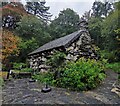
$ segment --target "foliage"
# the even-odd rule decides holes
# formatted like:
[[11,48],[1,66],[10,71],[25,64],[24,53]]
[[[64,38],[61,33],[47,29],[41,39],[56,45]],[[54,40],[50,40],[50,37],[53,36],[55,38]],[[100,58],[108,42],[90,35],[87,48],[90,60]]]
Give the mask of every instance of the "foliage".
[[[119,5],[120,3],[119,2],[115,2],[114,5],[114,8],[111,8],[115,10],[111,10],[110,8],[113,6],[113,5],[106,2],[107,4],[106,3],[106,8],[109,8],[108,10],[110,9],[107,14],[107,16],[103,18],[103,16],[101,19],[101,16],[97,17],[93,17],[93,15],[90,19],[89,17],[89,29],[91,36],[94,40],[95,44],[99,47],[101,47],[99,48],[106,51],[109,53],[104,53],[106,52],[102,53],[107,55],[106,56],[105,58],[107,58],[109,62],[113,62],[118,61],[120,60],[119,56],[120,57],[120,50],[119,46],[120,46],[119,34],[120,36],[119,31],[119,24],[120,26],[119,22],[120,18],[119,11],[120,13]],[[98,6],[94,7],[100,12],[99,9],[101,8],[97,8],[100,6],[96,7]],[[105,3],[101,4],[104,8],[103,9],[105,8]],[[94,6],[96,5],[98,4],[94,4]]]
[[55,80],[58,76],[59,78],[60,72],[59,73],[58,68],[63,66],[64,64],[64,62],[66,55],[65,53],[59,51],[55,51],[55,53],[50,57],[51,58],[47,60],[46,64],[51,66],[53,67],[49,70],[53,72],[54,72],[54,78]]
[[54,74],[55,73],[44,73],[44,75],[42,74],[34,76],[34,78],[41,81],[42,82],[44,82],[47,78],[47,82],[48,80],[50,84],[55,85],[61,87],[69,88],[73,90],[85,90],[92,89],[98,86],[105,77],[104,71],[105,67],[103,62],[98,61],[94,60],[89,60],[89,59],[87,60],[83,58],[82,58],[76,62],[70,62],[68,63],[64,66],[57,69],[58,70],[62,73],[61,74],[59,78],[55,79],[53,78]]
[[111,69],[116,72],[120,73],[120,62],[117,62],[113,63],[108,63],[106,66],[107,69]]
[[46,31],[45,29],[46,29],[43,22],[39,19],[35,17],[31,16],[25,16],[27,17],[22,17],[21,22],[17,23],[18,26],[15,31],[17,35],[19,35],[22,39],[21,43],[20,44],[20,61],[23,61],[24,62],[28,54],[39,47],[40,46],[41,46],[47,42],[50,41],[51,37]]
[[17,27],[16,23],[20,21],[21,17],[24,16],[28,15],[28,14],[25,10],[23,6],[20,2],[11,2],[9,3],[5,3],[7,4],[3,3],[6,4],[1,8],[2,12],[2,26],[5,28],[11,29],[15,29]]
[[104,70],[103,72],[104,68],[105,68],[101,62],[94,60],[86,60],[83,58],[81,58],[81,59],[76,62],[77,63],[72,62],[68,63],[63,69],[63,72],[60,79],[57,80],[56,83],[58,86],[65,87],[78,90],[85,90],[92,89],[98,86],[98,85],[105,77]]
[[108,17],[104,20],[103,25],[104,26],[102,30],[102,35],[105,39],[104,45],[105,49],[110,50],[108,51],[114,50],[118,48],[118,43],[116,42],[118,42],[116,38],[118,36],[116,35],[114,30],[118,29],[119,27],[119,23],[118,23],[120,20],[120,15],[119,17],[120,11],[115,10],[114,12],[109,15],[109,17]]
[[2,59],[4,60],[9,57],[14,55],[18,55],[19,51],[19,47],[18,47],[20,40],[20,38],[14,35],[11,31],[5,30],[3,30],[2,37]]
[[113,10],[113,3],[108,2],[110,1],[105,1],[104,3],[100,1],[95,1],[93,4],[92,9],[93,11],[92,16],[96,17],[100,17],[104,16],[107,17],[109,13],[111,13]]
[[26,11],[31,14],[35,15],[40,18],[46,22],[46,21],[50,21],[50,17],[52,16],[48,11],[50,7],[46,7],[45,4],[47,2],[38,0],[34,2],[26,2],[26,6],[24,7],[26,7]]
[[110,63],[106,64],[106,68],[109,69],[113,70],[113,71],[118,73],[118,79],[120,82],[120,73],[119,75],[120,71],[120,62],[116,62],[114,63]]
[[32,39],[30,38],[34,37],[38,45],[40,46],[45,43],[49,41],[50,39],[50,35],[45,31],[45,27],[43,22],[39,19],[35,17],[31,16],[25,16],[27,17],[22,17],[21,22],[20,22],[17,24],[18,26],[15,31],[16,31],[17,34],[24,39],[27,40]]
[[32,72],[32,69],[27,67],[27,64],[23,63],[13,63],[13,69],[17,72]]
[[95,1],[93,4],[92,8],[93,12],[93,16],[98,17],[100,17],[102,15],[103,3],[99,1]]
[[32,78],[37,80],[42,83],[52,84],[50,85],[54,84],[52,83],[53,81],[53,73],[48,72],[46,73],[39,73],[38,75],[38,73],[32,76]]
[[79,15],[71,9],[69,8],[67,8],[67,9],[60,12],[58,18],[54,19],[51,23],[49,27],[50,27],[49,31],[51,36],[52,36],[53,39],[61,37],[71,33],[79,29],[78,26],[79,19]]
[[20,44],[19,45],[20,51],[19,58],[18,56],[19,61],[25,62],[27,55],[31,52],[39,47],[37,43],[35,38],[32,37],[31,39],[27,40],[22,40]]
[[61,66],[61,65],[64,61],[66,55],[65,54],[65,53],[58,51],[54,53],[50,58],[49,60],[48,58],[47,64],[51,66],[53,67],[51,68],[56,68],[60,66]]
[[24,63],[13,63],[13,69],[14,69],[18,70],[26,67],[26,64]]
[[112,51],[110,52],[106,50],[101,50],[100,53],[102,60],[103,58],[109,60],[107,61],[111,63],[112,62],[118,62],[119,60],[119,58],[117,54],[117,51]]
[[101,49],[103,48],[102,41],[103,43],[102,39],[103,39],[101,35],[101,31],[103,26],[102,25],[102,18],[97,18],[91,17],[89,20],[88,25],[91,37],[94,41],[95,45],[99,46]]
[[6,2],[2,2],[0,5],[0,7],[2,7],[10,3]]
[[4,70],[0,71],[0,76],[1,80],[3,80],[7,78],[7,76],[8,72],[6,71],[2,71]]
[[19,71],[22,72],[32,72],[34,71],[30,68],[23,68]]

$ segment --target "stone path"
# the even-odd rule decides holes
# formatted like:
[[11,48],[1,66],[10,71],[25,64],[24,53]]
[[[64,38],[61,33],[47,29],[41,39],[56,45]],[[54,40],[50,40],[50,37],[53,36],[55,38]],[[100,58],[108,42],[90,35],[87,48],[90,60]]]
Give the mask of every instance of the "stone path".
[[17,79],[6,82],[6,83],[2,91],[2,103],[5,104],[120,104],[120,99],[118,95],[114,92],[111,92],[112,88],[113,90],[113,85],[117,80],[117,74],[111,71],[106,71],[107,75],[107,77],[101,86],[98,87],[98,88],[91,91],[83,92],[70,91],[66,89],[60,88],[52,87],[52,91],[48,93],[43,93],[42,94],[41,89],[43,86],[42,84],[38,84],[38,82],[29,82],[29,79]]

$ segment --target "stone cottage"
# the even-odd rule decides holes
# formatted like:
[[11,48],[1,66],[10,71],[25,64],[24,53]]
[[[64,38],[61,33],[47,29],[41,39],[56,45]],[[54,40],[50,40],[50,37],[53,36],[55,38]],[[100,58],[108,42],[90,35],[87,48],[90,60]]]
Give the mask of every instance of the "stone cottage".
[[75,61],[79,59],[80,57],[91,58],[97,59],[97,55],[96,52],[92,46],[92,41],[89,33],[87,29],[88,29],[87,25],[88,23],[84,20],[82,20],[79,25],[80,25],[80,30],[77,31],[65,36],[49,42],[45,44],[39,48],[32,52],[28,54],[28,59],[30,64],[30,68],[35,69],[33,70],[46,71],[51,67],[45,64],[47,60],[50,56],[54,54],[55,51],[60,51],[66,53],[66,61]]

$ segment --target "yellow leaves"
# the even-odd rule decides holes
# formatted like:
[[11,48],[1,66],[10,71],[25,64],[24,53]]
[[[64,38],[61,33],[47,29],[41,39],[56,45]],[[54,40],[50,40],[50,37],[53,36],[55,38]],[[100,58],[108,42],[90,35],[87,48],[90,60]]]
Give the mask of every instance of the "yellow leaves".
[[4,80],[7,76],[8,72],[4,72],[0,71],[0,77],[4,78]]
[[2,34],[2,59],[4,59],[13,54],[13,55],[17,55],[19,52],[18,47],[19,37],[16,36],[11,32],[7,30],[4,30]]

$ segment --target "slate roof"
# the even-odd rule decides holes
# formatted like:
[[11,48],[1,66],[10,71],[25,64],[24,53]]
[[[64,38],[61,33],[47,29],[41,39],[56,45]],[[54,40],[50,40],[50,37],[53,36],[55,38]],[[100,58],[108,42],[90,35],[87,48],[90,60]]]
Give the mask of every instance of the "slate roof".
[[57,39],[49,42],[40,47],[34,51],[28,54],[29,55],[37,54],[38,53],[48,50],[60,47],[67,47],[68,46],[73,42],[80,36],[82,32],[85,32],[85,30],[80,30],[75,32],[65,36]]

